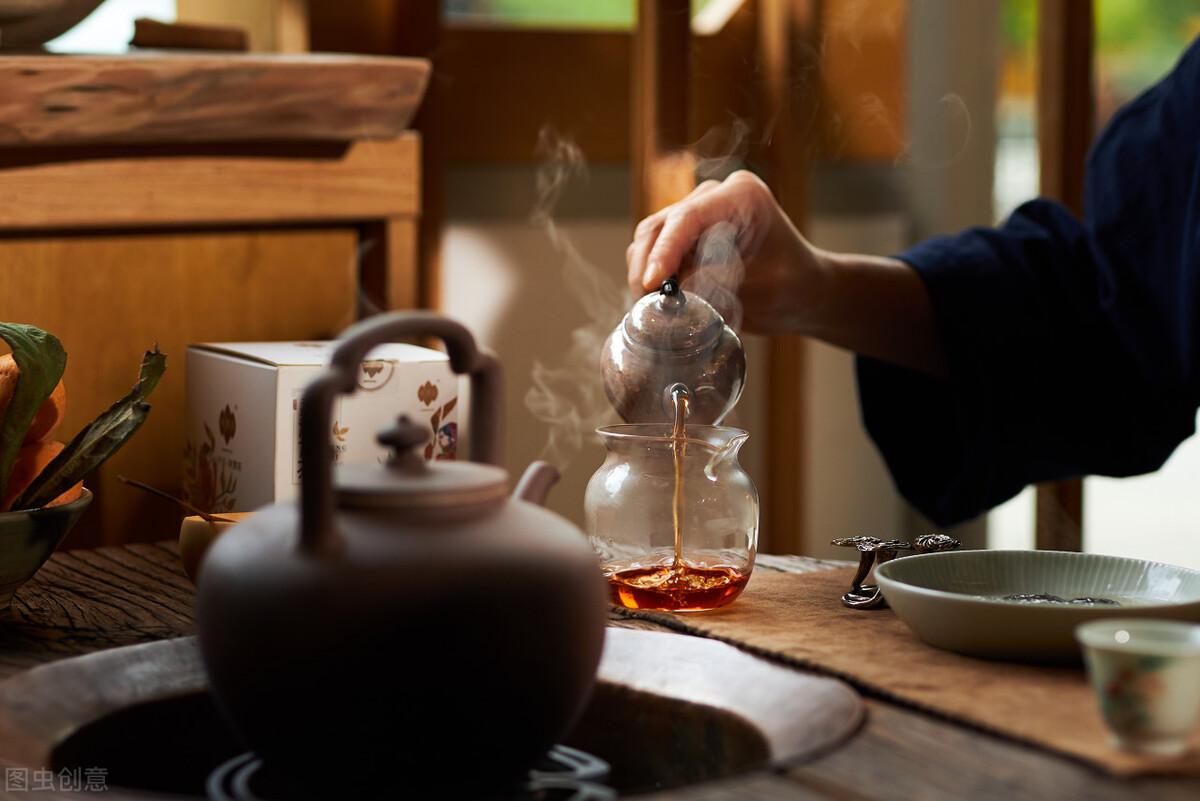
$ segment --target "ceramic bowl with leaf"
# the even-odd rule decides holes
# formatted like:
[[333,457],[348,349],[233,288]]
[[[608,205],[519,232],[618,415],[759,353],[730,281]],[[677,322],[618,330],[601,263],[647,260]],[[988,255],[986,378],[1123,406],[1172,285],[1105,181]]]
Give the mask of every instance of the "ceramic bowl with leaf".
[[158,383],[165,369],[166,357],[156,349],[145,353],[137,381],[130,393],[107,409],[65,444],[56,438],[66,407],[66,392],[63,380],[68,357],[57,337],[31,325],[0,322],[0,338],[11,348],[11,354],[0,356],[0,611],[9,608],[14,592],[46,562],[90,503],[93,495],[83,485],[83,478],[114,454],[144,422],[150,408],[145,399]]

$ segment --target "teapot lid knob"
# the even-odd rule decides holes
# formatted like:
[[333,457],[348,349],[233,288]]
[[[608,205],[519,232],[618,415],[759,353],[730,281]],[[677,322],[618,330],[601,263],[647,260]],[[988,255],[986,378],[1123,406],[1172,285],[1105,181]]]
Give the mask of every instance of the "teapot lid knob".
[[393,426],[377,433],[376,440],[382,445],[390,449],[391,453],[388,462],[388,467],[396,467],[412,470],[424,470],[427,462],[415,450],[429,440],[430,433],[429,429],[413,421],[406,415],[400,415]]

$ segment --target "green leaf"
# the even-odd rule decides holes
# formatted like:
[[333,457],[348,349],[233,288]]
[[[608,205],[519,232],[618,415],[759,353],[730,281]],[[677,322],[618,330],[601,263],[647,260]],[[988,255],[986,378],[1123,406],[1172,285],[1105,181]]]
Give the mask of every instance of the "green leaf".
[[38,410],[57,386],[65,370],[67,355],[60,342],[56,337],[34,326],[12,323],[0,323],[0,337],[12,348],[12,354],[20,372],[16,387],[0,426],[0,495],[8,481],[19,450]]
[[76,435],[63,451],[48,464],[21,495],[13,502],[12,509],[36,509],[44,506],[65,492],[117,452],[144,422],[151,408],[143,399],[157,386],[165,370],[167,358],[156,347],[154,351],[147,351],[144,356],[138,381],[130,393],[112,406]]
[[132,392],[139,392],[143,398],[149,396],[157,386],[166,369],[166,356],[161,353],[156,343],[154,351],[145,351],[139,373],[139,379]]

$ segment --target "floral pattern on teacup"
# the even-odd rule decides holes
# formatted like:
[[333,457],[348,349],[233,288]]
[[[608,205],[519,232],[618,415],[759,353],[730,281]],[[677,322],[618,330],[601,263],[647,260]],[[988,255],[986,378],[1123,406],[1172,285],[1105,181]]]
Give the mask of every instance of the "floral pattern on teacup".
[[1157,656],[1143,656],[1117,669],[1115,675],[1104,685],[1101,697],[1102,713],[1116,728],[1134,728],[1148,726],[1152,720],[1151,708],[1166,692],[1166,685],[1159,673],[1171,663],[1170,659]]

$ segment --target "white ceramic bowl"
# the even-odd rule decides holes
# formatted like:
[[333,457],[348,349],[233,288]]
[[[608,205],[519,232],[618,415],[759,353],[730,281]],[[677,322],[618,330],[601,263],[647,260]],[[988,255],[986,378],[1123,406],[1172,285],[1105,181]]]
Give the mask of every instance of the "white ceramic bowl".
[[[977,550],[935,553],[899,558],[880,566],[874,574],[891,609],[924,641],[939,648],[989,658],[1041,662],[1078,662],[1081,654],[1072,634],[1077,625],[1093,620],[1113,617],[1170,618],[1200,622],[1200,571],[1165,564],[1113,556],[1052,551],[996,551]],[[1087,597],[1117,600],[1120,606],[1022,602],[1003,599],[1016,594],[1046,594],[1068,599]]]

